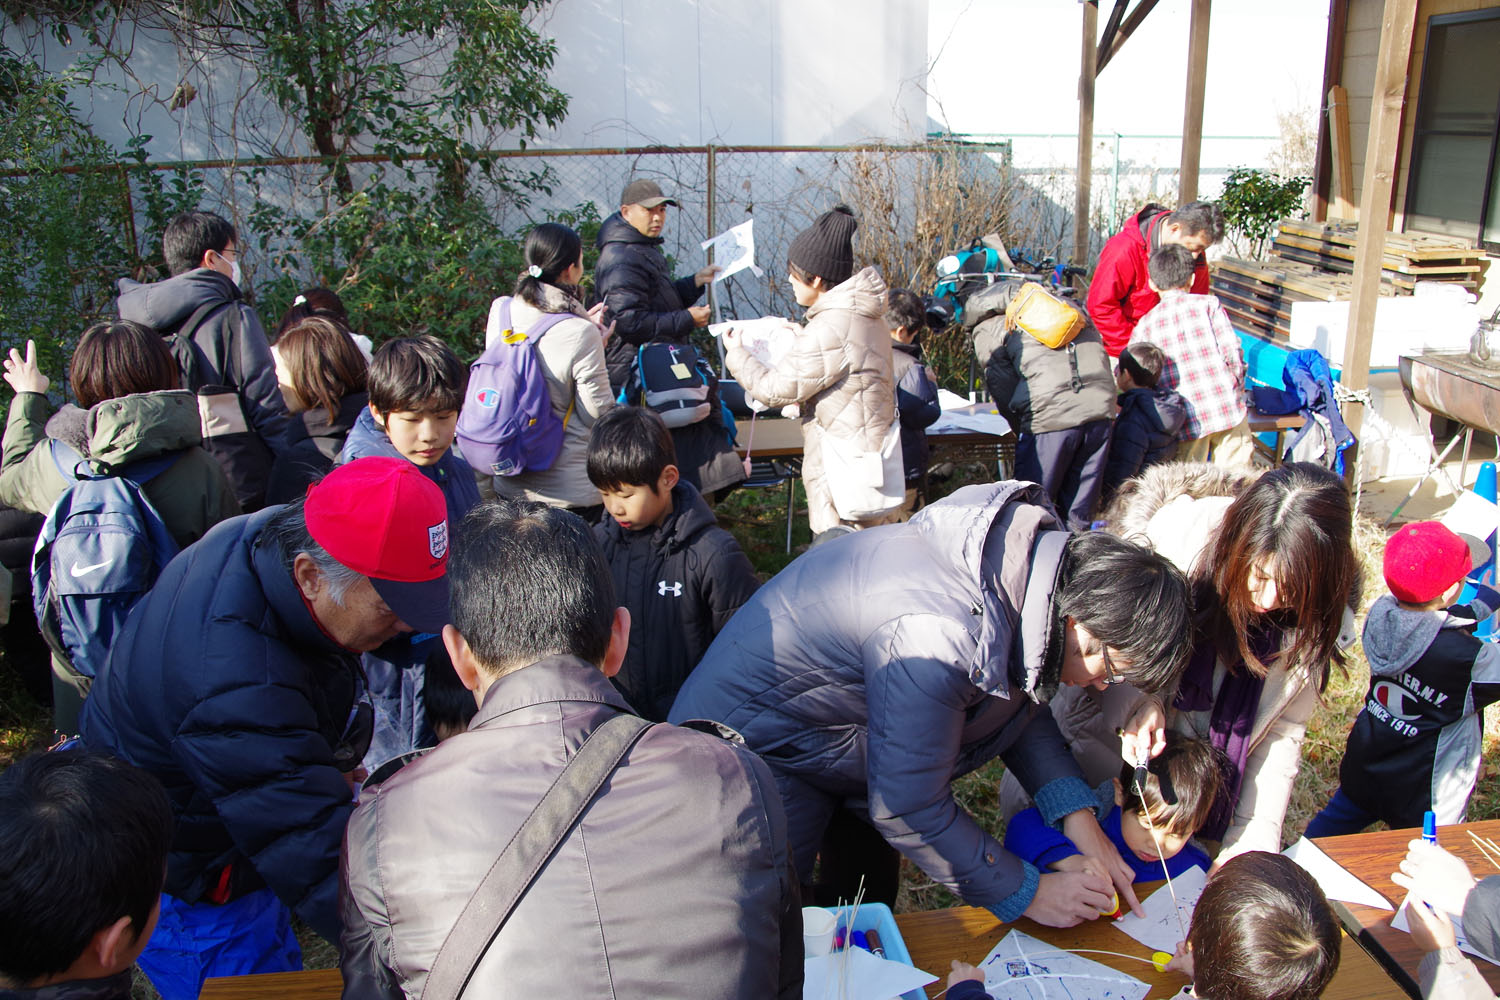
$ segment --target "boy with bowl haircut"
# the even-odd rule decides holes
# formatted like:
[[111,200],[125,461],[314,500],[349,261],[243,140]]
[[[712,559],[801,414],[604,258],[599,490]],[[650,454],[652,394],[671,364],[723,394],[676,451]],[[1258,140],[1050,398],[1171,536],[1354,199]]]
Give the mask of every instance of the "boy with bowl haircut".
[[[1101,826],[1135,873],[1135,882],[1160,880],[1165,872],[1172,879],[1192,867],[1210,868],[1210,858],[1189,840],[1207,818],[1224,780],[1218,752],[1207,742],[1168,733],[1166,749],[1150,762],[1142,791],[1136,790],[1134,768],[1127,763],[1112,784],[1112,808],[1100,817]],[[1082,865],[1085,857],[1063,833],[1045,823],[1035,806],[1015,815],[1007,824],[1004,847],[1038,867],[1068,872]],[[1110,793],[1110,785],[1100,786],[1101,813]]]
[[[467,386],[468,369],[448,345],[435,337],[423,336],[390,340],[377,350],[368,368],[367,385],[369,404],[350,433],[338,460],[341,465],[369,455],[405,459],[441,489],[445,500],[449,533],[481,499],[474,472],[453,449],[457,419]],[[369,772],[415,748],[435,745],[437,739],[426,724],[424,695],[425,661],[438,645],[435,634],[404,635],[361,657],[375,713],[375,729],[364,765]]]
[[166,861],[172,835],[173,815],[161,783],[149,773],[106,754],[74,749],[29,755],[0,773],[0,922],[0,996],[22,1000],[128,1000],[132,990],[132,968],[157,926]]
[[1329,802],[1307,827],[1308,838],[1356,833],[1380,819],[1394,828],[1421,827],[1426,810],[1433,810],[1440,825],[1462,822],[1478,778],[1483,732],[1482,709],[1500,699],[1500,648],[1474,636],[1475,627],[1500,609],[1500,593],[1482,586],[1468,605],[1452,606],[1473,566],[1475,546],[1436,521],[1404,525],[1387,541],[1382,567],[1390,593],[1379,598],[1368,612],[1362,639],[1372,678],[1367,699],[1350,732],[1340,770],[1340,784]]
[[672,435],[658,414],[644,407],[618,407],[598,419],[591,432],[587,462],[589,479],[599,491],[607,515],[593,529],[608,563],[619,603],[629,610],[633,624],[625,659],[613,682],[644,719],[664,721],[683,683],[720,630],[759,587],[759,577],[733,536],[721,527],[698,491],[679,476]]

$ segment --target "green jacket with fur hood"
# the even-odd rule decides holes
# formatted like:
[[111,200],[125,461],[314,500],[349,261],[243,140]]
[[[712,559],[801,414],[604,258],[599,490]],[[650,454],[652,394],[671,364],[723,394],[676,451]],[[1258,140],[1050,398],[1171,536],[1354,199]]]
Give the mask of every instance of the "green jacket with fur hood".
[[172,453],[181,453],[177,461],[146,484],[142,491],[156,508],[179,547],[192,544],[217,522],[240,513],[239,503],[219,464],[201,448],[201,425],[195,395],[182,389],[123,396],[102,402],[86,411],[68,403],[49,419],[50,404],[42,393],[18,393],[11,402],[0,467],[0,502],[15,508],[47,513],[71,483],[57,466],[47,440],[59,439],[90,460],[97,472]]

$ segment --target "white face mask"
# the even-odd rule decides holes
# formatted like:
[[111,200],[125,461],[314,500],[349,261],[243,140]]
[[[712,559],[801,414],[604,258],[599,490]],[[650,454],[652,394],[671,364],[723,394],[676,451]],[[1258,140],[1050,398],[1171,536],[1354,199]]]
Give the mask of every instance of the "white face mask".
[[242,274],[239,262],[236,260],[231,262],[231,277],[236,287],[242,287]]

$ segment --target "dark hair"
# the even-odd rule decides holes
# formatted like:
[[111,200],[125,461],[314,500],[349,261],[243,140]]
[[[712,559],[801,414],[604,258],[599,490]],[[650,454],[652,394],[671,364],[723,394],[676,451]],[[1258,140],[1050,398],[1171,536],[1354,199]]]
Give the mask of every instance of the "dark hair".
[[1148,260],[1148,273],[1153,284],[1160,290],[1165,291],[1191,288],[1197,264],[1195,255],[1185,247],[1178,244],[1165,244],[1152,251]]
[[825,288],[832,286],[827,280],[812,274],[795,263],[788,261],[788,272],[796,276],[804,285],[813,286],[815,282],[822,281]]
[[428,726],[435,734],[444,729],[464,731],[478,710],[473,693],[463,685],[456,672],[445,646],[440,641],[426,659],[424,667],[423,696],[425,707],[425,719]]
[[1231,858],[1209,879],[1193,913],[1189,936],[1194,962],[1194,993],[1215,1000],[1314,1000],[1321,995],[1338,968],[1341,954],[1340,926],[1316,880],[1293,861],[1281,855],[1256,850]]
[[599,490],[612,491],[622,486],[649,486],[654,493],[663,471],[676,463],[675,447],[671,434],[661,417],[654,411],[644,407],[619,406],[600,417],[592,426],[587,453],[587,473],[592,484]]
[[885,318],[890,328],[904,327],[908,333],[914,335],[926,328],[926,311],[922,299],[909,289],[891,289],[887,294]]
[[[1325,468],[1307,463],[1290,463],[1263,473],[1227,508],[1211,550],[1193,568],[1194,580],[1217,597],[1204,608],[1203,628],[1221,651],[1238,650],[1250,672],[1263,676],[1268,668],[1252,650],[1251,633],[1262,623],[1287,626],[1294,636],[1292,645],[1278,654],[1289,673],[1306,668],[1317,677],[1319,693],[1327,684],[1330,662],[1345,662],[1337,644],[1345,609],[1358,581],[1357,559],[1352,547],[1352,508],[1344,480]],[[1262,615],[1253,608],[1247,587],[1254,564],[1267,557],[1272,557],[1281,612]]]
[[163,236],[163,251],[170,272],[173,276],[201,267],[203,255],[209,251],[224,251],[230,243],[237,240],[235,227],[215,213],[203,211],[191,211],[179,214],[170,220]]
[[330,320],[347,330],[351,329],[349,317],[340,297],[334,291],[321,287],[314,287],[300,292],[283,317],[271,341],[274,345],[291,328],[306,319],[314,317]]
[[1170,213],[1163,224],[1177,224],[1183,234],[1205,237],[1209,245],[1218,244],[1225,236],[1225,222],[1221,211],[1215,203],[1200,201],[1194,201],[1180,207]]
[[446,343],[429,335],[390,340],[376,351],[368,369],[368,390],[371,404],[382,414],[403,411],[434,413],[457,411],[461,408],[468,380],[468,369]]
[[575,514],[539,503],[500,499],[476,505],[463,520],[449,561],[452,621],[483,669],[497,676],[528,665],[549,655],[571,655],[595,664],[602,663],[609,643],[616,602],[610,570],[589,526]]
[[1208,742],[1168,731],[1165,750],[1149,762],[1143,797],[1137,793],[1134,783],[1134,766],[1128,763],[1122,766],[1120,777],[1123,792],[1122,811],[1144,811],[1154,827],[1181,835],[1193,835],[1207,821],[1224,782],[1226,758]]
[[1120,364],[1130,375],[1136,385],[1145,388],[1155,388],[1167,361],[1165,353],[1156,345],[1144,341],[1131,344],[1120,353]]
[[344,326],[331,320],[314,316],[304,319],[283,332],[275,346],[289,374],[292,388],[305,407],[325,409],[331,421],[337,417],[341,401],[350,394],[364,391],[367,385],[368,363]]
[[95,323],[81,335],[70,362],[69,380],[79,406],[88,409],[104,401],[132,394],[178,389],[183,386],[180,371],[162,336],[146,326],[126,320]]
[[527,271],[522,273],[515,286],[513,295],[534,308],[545,309],[543,285],[558,286],[576,298],[576,289],[561,282],[560,277],[568,268],[581,261],[582,245],[580,236],[569,227],[556,223],[542,223],[533,228],[526,237],[523,249],[525,265],[537,267],[541,273],[535,277]]
[[1182,573],[1165,557],[1142,546],[1098,531],[1073,534],[1067,541],[1060,579],[1054,592],[1053,605],[1057,621],[1068,615],[1100,642],[1128,661],[1119,668],[1132,685],[1146,692],[1174,691],[1188,658],[1191,619],[1188,584]]
[[158,903],[174,823],[170,805],[160,782],[148,772],[105,754],[75,749],[27,756],[0,773],[0,975],[21,984],[66,971],[83,953],[96,933],[128,915],[138,940]]

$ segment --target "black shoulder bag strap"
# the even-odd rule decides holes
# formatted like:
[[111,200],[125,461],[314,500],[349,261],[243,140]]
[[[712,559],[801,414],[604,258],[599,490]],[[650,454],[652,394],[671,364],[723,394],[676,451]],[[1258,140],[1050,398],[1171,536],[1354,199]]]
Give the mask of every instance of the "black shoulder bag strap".
[[513,911],[593,801],[627,752],[653,723],[622,712],[595,729],[521,825],[469,899],[438,952],[422,992],[422,1000],[458,1000],[485,953]]

